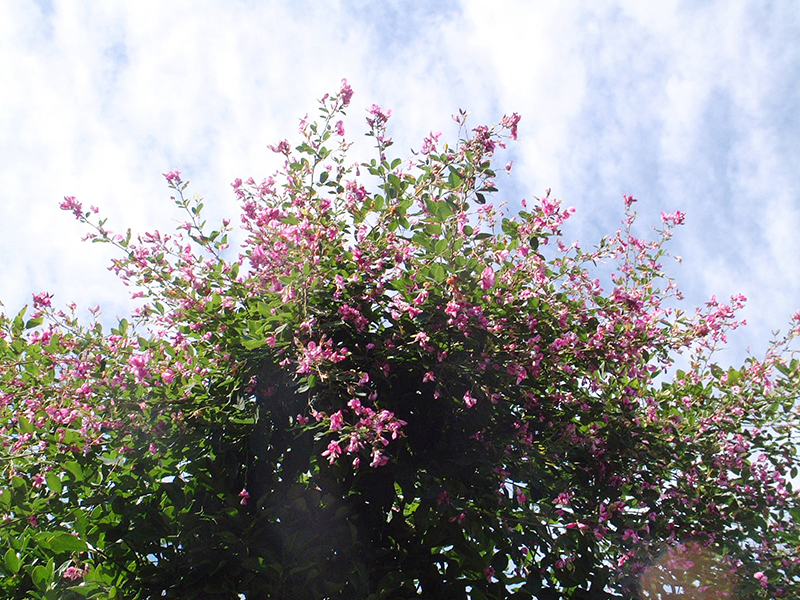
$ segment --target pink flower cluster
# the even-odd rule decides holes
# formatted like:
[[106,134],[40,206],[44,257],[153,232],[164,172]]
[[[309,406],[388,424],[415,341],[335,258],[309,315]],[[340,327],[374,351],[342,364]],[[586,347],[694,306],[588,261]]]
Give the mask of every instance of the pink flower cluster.
[[298,374],[309,374],[319,369],[324,363],[329,362],[336,363],[345,360],[349,354],[348,348],[334,349],[332,341],[323,337],[318,343],[312,340],[303,346],[299,346],[300,354],[296,369]]
[[[384,454],[384,450],[390,443],[389,439],[395,440],[402,435],[402,428],[408,423],[397,418],[390,410],[375,410],[369,407],[363,406],[359,399],[353,398],[348,403],[349,412],[343,409],[335,412],[329,418],[329,431],[334,432],[344,432],[345,436],[331,440],[322,455],[327,458],[330,463],[334,463],[343,453],[354,455],[353,464],[357,469],[361,464],[360,452],[366,448],[370,451],[370,467],[379,467],[388,463],[388,457]],[[351,413],[356,418],[352,424],[348,424],[345,420],[346,413]]]
[[87,565],[86,567],[82,568],[74,566],[70,566],[64,571],[63,576],[64,578],[74,582],[83,579],[85,575],[89,572],[91,566]]
[[81,218],[83,215],[82,208],[82,204],[76,200],[75,196],[65,196],[63,201],[60,205],[60,209],[71,211],[76,218]]

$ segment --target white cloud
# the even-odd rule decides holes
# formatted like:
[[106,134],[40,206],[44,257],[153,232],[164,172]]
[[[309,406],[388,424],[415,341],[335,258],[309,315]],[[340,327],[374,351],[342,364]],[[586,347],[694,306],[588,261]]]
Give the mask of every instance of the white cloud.
[[472,111],[475,125],[514,111],[522,113],[521,140],[508,149],[516,164],[513,180],[501,179],[508,201],[541,194],[546,187],[580,210],[570,233],[589,242],[615,225],[621,215],[621,193],[636,194],[644,223],[654,222],[661,210],[686,209],[689,224],[675,236],[676,253],[684,255],[684,268],[674,270],[693,303],[742,290],[751,297],[750,332],[736,336],[738,346],[762,348],[770,329],[781,328],[800,302],[797,234],[800,217],[797,118],[800,95],[794,88],[800,68],[798,15],[790,1],[761,6],[746,2],[503,2],[490,5],[476,0],[416,5],[399,2],[296,2],[154,2],[90,4],[65,1],[0,4],[0,74],[6,90],[0,99],[0,251],[0,298],[14,311],[34,292],[47,289],[87,307],[99,301],[111,313],[126,311],[126,292],[103,268],[111,254],[78,242],[83,230],[56,206],[66,193],[101,207],[111,226],[170,229],[179,215],[171,205],[160,173],[178,165],[216,217],[236,211],[228,185],[236,177],[265,177],[277,164],[266,144],[294,134],[298,118],[315,108],[314,100],[347,76],[356,90],[347,129],[354,136],[363,124],[364,108],[375,102],[392,109],[397,154],[403,154],[431,129],[454,135],[450,114],[463,107]]

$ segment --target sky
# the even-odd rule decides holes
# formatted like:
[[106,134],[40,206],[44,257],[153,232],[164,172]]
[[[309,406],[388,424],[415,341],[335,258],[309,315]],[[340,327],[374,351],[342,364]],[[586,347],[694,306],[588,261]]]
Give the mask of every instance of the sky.
[[84,311],[98,304],[109,321],[130,312],[129,292],[106,268],[114,254],[109,247],[81,242],[86,229],[58,207],[65,195],[99,208],[110,230],[170,231],[182,220],[161,175],[176,166],[191,183],[190,191],[204,197],[210,221],[238,215],[230,184],[236,177],[263,179],[279,166],[268,145],[296,136],[298,119],[316,110],[316,100],[347,78],[355,92],[346,123],[348,138],[361,140],[368,108],[374,103],[394,112],[389,126],[397,155],[406,158],[431,130],[453,142],[458,130],[450,115],[468,109],[471,125],[489,124],[514,111],[522,115],[519,138],[501,159],[514,161],[513,178],[499,177],[500,197],[513,210],[547,190],[578,212],[564,229],[565,237],[588,247],[616,229],[623,215],[622,194],[636,196],[640,231],[645,236],[662,211],[682,210],[688,216],[669,247],[683,262],[666,265],[684,292],[686,310],[739,292],[749,299],[741,314],[749,326],[732,333],[723,362],[740,362],[747,354],[762,355],[775,330],[787,330],[790,317],[800,306],[800,13],[795,0],[592,1],[348,1],[143,0],[133,3],[8,0],[0,3],[0,293],[7,314],[15,314],[36,293],[47,290],[61,306],[73,301]]

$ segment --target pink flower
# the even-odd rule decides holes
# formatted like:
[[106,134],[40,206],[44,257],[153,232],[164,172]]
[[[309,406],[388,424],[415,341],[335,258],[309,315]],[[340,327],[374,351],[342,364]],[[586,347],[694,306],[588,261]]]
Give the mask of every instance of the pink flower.
[[629,529],[626,529],[623,535],[623,540],[632,540],[636,542],[638,542],[640,538],[638,534],[633,529],[627,528]]
[[465,513],[462,512],[457,516],[452,517],[448,520],[452,523],[456,523],[460,524],[464,522],[467,518]]
[[355,434],[351,434],[348,445],[346,449],[347,453],[357,453],[363,448],[363,444],[357,435]]
[[351,100],[353,94],[353,90],[349,85],[346,79],[342,79],[342,86],[340,92],[340,96],[342,100],[342,106],[344,107],[348,106]]
[[40,488],[44,485],[45,481],[45,477],[40,473],[38,473],[33,476],[32,480],[32,484],[34,488]]
[[480,286],[483,290],[487,290],[494,286],[495,280],[495,273],[491,266],[488,266],[482,271],[481,276]]
[[173,185],[177,185],[181,183],[181,179],[179,170],[177,168],[173,168],[172,170],[168,172],[163,174],[169,184]]
[[344,136],[345,135],[345,131],[343,121],[340,120],[336,123],[335,128],[335,133],[340,136]]
[[367,123],[372,127],[380,128],[384,126],[390,117],[392,112],[391,110],[384,111],[381,107],[374,103],[369,110],[369,114],[373,115],[373,118],[367,118]]
[[370,467],[375,468],[386,465],[389,461],[388,457],[384,456],[378,449],[374,449],[372,455],[372,460],[370,463]]
[[572,497],[573,493],[571,492],[561,492],[554,501],[554,504],[558,506],[568,506]]
[[501,125],[505,128],[510,130],[510,135],[511,139],[517,139],[517,131],[518,123],[521,119],[520,115],[516,113],[512,113],[511,117],[507,116],[504,116],[501,121]]
[[53,297],[45,292],[42,292],[38,294],[33,294],[34,308],[38,309],[51,306],[51,298]]
[[82,215],[82,204],[76,200],[74,196],[65,196],[63,201],[60,205],[61,210],[69,210],[73,213],[76,218],[80,218]]
[[74,581],[82,579],[89,570],[88,566],[83,569],[73,566],[69,566],[63,574],[63,578]]
[[247,505],[250,494],[244,487],[238,495],[241,499],[240,504],[243,505]]
[[424,347],[426,343],[430,340],[429,336],[424,332],[421,331],[414,335],[414,341]]
[[340,410],[330,416],[330,431],[338,431],[342,429],[343,425],[343,418],[342,411]]
[[661,212],[661,216],[662,222],[668,225],[680,225],[684,223],[685,219],[685,212],[677,211],[672,213]]
[[478,126],[472,130],[476,133],[474,140],[482,146],[484,151],[490,154],[493,153],[497,145],[494,137],[488,127],[484,126]]
[[487,582],[491,582],[493,580],[495,573],[495,571],[493,567],[490,566],[484,569],[484,571]]
[[269,149],[276,153],[280,153],[288,156],[291,150],[288,140],[282,140],[277,146],[269,145]]
[[322,456],[327,457],[331,465],[342,453],[342,449],[337,441],[331,441],[328,446],[326,451],[322,452]]
[[471,408],[475,406],[478,400],[474,398],[469,391],[467,391],[464,396],[464,401],[467,407]]
[[436,151],[436,144],[441,136],[441,132],[435,132],[431,131],[428,137],[424,138],[421,153],[426,155]]

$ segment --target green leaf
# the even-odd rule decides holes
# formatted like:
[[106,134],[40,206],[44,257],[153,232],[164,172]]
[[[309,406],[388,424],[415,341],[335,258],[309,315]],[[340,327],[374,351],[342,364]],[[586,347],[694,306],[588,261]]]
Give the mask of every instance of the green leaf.
[[775,364],[775,368],[781,373],[784,375],[788,375],[794,370],[785,364],[779,362]]
[[456,170],[451,167],[450,172],[448,178],[448,185],[451,189],[455,189],[459,187],[462,183],[462,179],[456,171]]
[[16,573],[20,570],[21,566],[21,560],[19,555],[11,547],[6,552],[4,556],[4,562],[6,566],[12,573]]
[[83,480],[84,476],[83,471],[81,466],[78,462],[74,461],[69,461],[64,464],[64,469],[73,475],[76,480],[79,481]]
[[242,344],[245,348],[249,350],[253,350],[261,347],[265,345],[266,341],[263,339],[251,339],[247,340],[242,340]]
[[446,277],[446,273],[444,268],[441,263],[434,263],[431,267],[431,273],[433,277],[436,282],[443,282]]
[[503,232],[510,236],[515,236],[519,228],[519,223],[516,222],[509,219],[503,219],[501,225]]
[[736,385],[740,381],[742,374],[738,369],[730,368],[728,372],[728,383],[732,385]]
[[21,432],[26,433],[32,433],[35,429],[33,425],[27,418],[20,416],[18,419],[18,425]]
[[25,325],[25,329],[32,329],[41,325],[43,321],[43,317],[36,317],[38,318],[33,318],[28,320]]
[[51,574],[45,566],[39,565],[34,568],[31,575],[34,585],[41,590],[46,590],[51,582]]
[[39,546],[57,553],[64,552],[81,552],[88,549],[86,542],[75,536],[70,533],[64,532],[58,532],[54,533],[48,533],[37,535],[36,540]]
[[24,329],[24,316],[27,309],[27,306],[23,307],[13,320],[11,329],[13,337],[19,337]]
[[51,472],[46,475],[46,481],[48,486],[51,491],[60,496],[63,488],[63,484],[57,474]]
[[398,176],[391,172],[388,176],[388,180],[389,184],[393,187],[399,192],[401,192],[403,188],[402,182]]

